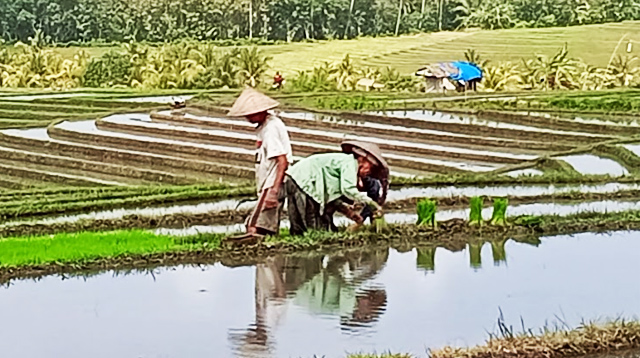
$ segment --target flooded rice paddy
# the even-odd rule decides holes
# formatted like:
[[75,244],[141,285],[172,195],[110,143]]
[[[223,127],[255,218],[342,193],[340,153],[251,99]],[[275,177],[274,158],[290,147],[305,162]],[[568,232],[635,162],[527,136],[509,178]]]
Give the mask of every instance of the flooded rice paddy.
[[[634,201],[603,200],[603,201],[586,202],[575,204],[539,203],[512,205],[507,209],[507,216],[536,215],[556,215],[565,216],[582,213],[613,213],[631,210],[640,210],[640,202]],[[235,233],[245,231],[244,225],[237,223],[228,225],[212,225],[192,226],[184,228],[161,228],[155,231],[159,234],[178,236],[188,236],[206,233]],[[396,224],[411,224],[417,222],[418,216],[412,212],[386,212],[385,217],[386,222]],[[448,210],[438,210],[436,214],[436,220],[441,221],[453,219],[469,219],[470,209],[450,209]],[[352,221],[342,216],[335,216],[334,223],[339,226],[348,226]],[[493,208],[487,207],[482,210],[482,215],[485,220],[490,220]],[[281,228],[289,228],[289,220],[284,219],[281,222]]]
[[146,273],[102,273],[87,277],[47,277],[37,281],[18,281],[0,289],[0,340],[11,344],[3,344],[3,356],[15,358],[33,358],[45,356],[83,357],[311,357],[315,356],[342,357],[347,352],[408,352],[424,358],[426,348],[447,345],[467,346],[482,343],[490,332],[497,332],[497,320],[500,315],[518,331],[522,325],[535,331],[544,327],[576,327],[581,321],[636,316],[640,313],[640,285],[629,280],[629,272],[639,272],[640,232],[619,232],[607,235],[585,234],[540,239],[527,244],[510,240],[472,245],[459,252],[423,247],[404,252],[382,249],[272,257],[256,266],[235,267],[218,263],[199,267],[160,268]]
[[589,136],[595,138],[604,136],[581,132],[563,131],[503,122],[495,121],[487,119],[482,119],[472,116],[459,116],[435,111],[415,110],[400,111],[370,112],[372,114],[425,121],[433,122],[459,124],[480,125],[495,128],[500,128],[518,130],[532,132],[538,132],[560,134],[568,134]]
[[[635,190],[640,189],[640,184],[609,183],[601,185],[564,185],[518,186],[497,186],[475,187],[450,186],[418,188],[414,187],[398,189],[389,191],[388,196],[388,202],[406,199],[423,197],[430,198],[436,198],[460,196],[466,197],[481,196],[509,196],[530,197],[571,192],[592,193],[612,193],[623,190]],[[253,206],[254,202],[244,202],[234,199],[209,202],[204,202],[193,204],[167,205],[152,207],[103,210],[71,215],[57,216],[26,221],[22,220],[7,222],[1,226],[10,226],[21,225],[26,223],[47,225],[77,222],[81,220],[114,220],[133,215],[141,217],[156,217],[177,214],[192,215],[238,209],[239,210],[248,209]],[[227,231],[228,226],[221,226],[223,232]],[[232,228],[236,228],[235,224]]]
[[604,174],[614,176],[620,176],[627,175],[628,171],[617,162],[613,160],[599,157],[594,155],[584,154],[586,155],[573,155],[556,158],[566,162],[582,175],[593,175]]

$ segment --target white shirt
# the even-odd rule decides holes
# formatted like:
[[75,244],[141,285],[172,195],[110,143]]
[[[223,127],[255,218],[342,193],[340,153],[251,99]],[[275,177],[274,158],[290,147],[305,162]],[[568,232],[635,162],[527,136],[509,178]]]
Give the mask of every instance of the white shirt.
[[274,159],[279,156],[286,155],[287,161],[291,164],[293,160],[292,150],[288,133],[284,124],[281,119],[273,115],[268,115],[266,121],[257,128],[256,177],[257,190],[259,194],[266,189],[273,187],[277,172],[277,161]]

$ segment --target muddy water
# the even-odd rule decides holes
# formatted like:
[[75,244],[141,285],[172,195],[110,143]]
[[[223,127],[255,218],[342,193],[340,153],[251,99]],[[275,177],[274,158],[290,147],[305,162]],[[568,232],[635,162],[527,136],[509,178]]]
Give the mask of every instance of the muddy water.
[[566,162],[572,166],[575,170],[584,175],[603,175],[620,176],[627,175],[628,171],[624,167],[614,160],[599,157],[594,155],[585,154],[583,155],[575,155],[560,157],[556,158]]
[[[421,188],[406,188],[389,191],[388,201],[419,197],[426,197],[430,198],[456,196],[511,196],[515,195],[522,196],[534,196],[575,191],[585,193],[610,193],[622,190],[632,190],[640,188],[640,185],[632,184],[611,183],[602,185],[558,186],[551,185],[547,186],[498,186],[476,187],[456,187],[452,186]],[[10,226],[23,224],[27,222],[47,225],[52,224],[72,223],[82,220],[109,219],[116,219],[131,215],[138,215],[144,217],[154,217],[175,214],[197,214],[236,209],[247,209],[253,206],[252,202],[241,203],[237,200],[232,199],[212,202],[206,202],[194,204],[108,210],[98,211],[74,215],[52,217],[28,221],[20,220],[3,224],[3,226]],[[228,225],[215,228],[224,232],[228,231]],[[237,226],[232,226],[232,230],[236,230]]]
[[182,100],[184,101],[192,99],[195,95],[178,95],[174,96],[158,96],[142,97],[126,98],[118,99],[118,101],[122,102],[145,103],[159,103],[163,104],[172,103],[177,100]]
[[[576,204],[536,203],[510,206],[507,211],[507,216],[534,215],[559,215],[564,216],[588,212],[603,213],[611,213],[632,210],[640,210],[640,203],[637,201],[597,201],[595,202],[587,202]],[[196,226],[178,229],[171,229],[165,228],[157,229],[156,233],[165,235],[184,236],[196,235],[202,233],[235,233],[244,231],[244,226],[240,224],[226,225]],[[391,212],[385,214],[385,218],[388,223],[402,224],[415,223],[418,219],[417,214],[405,212]],[[456,209],[454,210],[439,210],[436,215],[436,220],[441,221],[453,219],[465,219],[469,218],[470,209]],[[334,219],[334,223],[339,226],[347,226],[352,222],[348,219],[337,215]],[[489,207],[482,210],[482,215],[485,220],[490,220],[493,209]],[[290,224],[288,220],[284,219],[281,222],[281,228],[288,228]]]
[[68,358],[155,357],[307,357],[313,356],[342,357],[346,352],[401,351],[424,357],[426,348],[447,345],[475,345],[483,342],[489,332],[495,332],[501,311],[507,324],[519,330],[523,321],[526,328],[537,330],[545,326],[577,326],[581,321],[640,315],[640,285],[628,273],[640,271],[640,232],[620,232],[608,235],[583,234],[572,237],[547,238],[528,244],[507,241],[469,246],[459,253],[441,249],[419,248],[405,252],[378,250],[274,257],[257,266],[229,267],[219,264],[209,266],[154,270],[153,274],[135,273],[126,275],[109,272],[86,278],[47,277],[38,282],[20,281],[0,290],[0,341],[4,342],[1,355],[14,358],[64,357]]
[[564,131],[555,130],[529,126],[482,119],[471,116],[460,116],[431,111],[415,110],[410,110],[406,111],[370,112],[370,114],[403,118],[425,121],[443,123],[452,123],[476,125],[488,126],[488,127],[509,129],[533,132],[539,132],[559,134],[568,134],[589,136],[596,137],[603,137],[600,135],[580,132]]

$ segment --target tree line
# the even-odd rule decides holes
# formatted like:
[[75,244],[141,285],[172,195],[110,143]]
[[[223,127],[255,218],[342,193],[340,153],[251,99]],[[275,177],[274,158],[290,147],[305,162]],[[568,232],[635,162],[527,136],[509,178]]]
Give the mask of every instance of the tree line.
[[632,0],[359,0],[0,0],[0,38],[9,42],[26,41],[40,31],[48,42],[72,44],[79,43],[142,41],[151,42],[164,42],[182,39],[226,41],[235,44],[240,40],[252,39],[256,41],[290,41],[353,38],[359,36],[395,35],[419,31],[453,30],[470,27],[497,29],[517,27],[539,27],[564,26],[635,20],[640,20],[640,4]]

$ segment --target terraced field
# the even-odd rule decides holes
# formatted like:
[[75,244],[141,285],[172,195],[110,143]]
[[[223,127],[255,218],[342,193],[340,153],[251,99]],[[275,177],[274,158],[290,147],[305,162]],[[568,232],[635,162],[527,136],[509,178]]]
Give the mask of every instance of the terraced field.
[[[190,101],[187,110],[171,111],[165,104],[172,94],[141,97],[129,92],[80,92],[58,94],[4,94],[0,99],[0,111],[32,114],[46,118],[41,126],[32,126],[16,121],[0,132],[0,193],[5,197],[0,213],[6,222],[0,226],[0,236],[22,234],[96,229],[149,228],[226,231],[235,231],[250,208],[238,201],[238,197],[253,195],[254,126],[243,120],[225,117],[226,109],[198,100]],[[404,110],[380,112],[315,112],[290,109],[285,106],[278,114],[289,127],[295,160],[311,154],[338,150],[343,139],[358,139],[379,144],[391,166],[393,190],[389,197],[390,221],[403,222],[415,220],[405,212],[414,209],[416,197],[433,197],[446,206],[453,206],[447,217],[461,217],[466,215],[455,207],[476,194],[485,196],[506,195],[525,205],[524,214],[533,203],[586,198],[599,210],[607,210],[619,204],[626,209],[638,195],[636,185],[640,160],[639,127],[633,120],[622,123],[593,119],[587,121],[525,113],[486,111],[479,115],[418,110]],[[502,186],[517,183],[592,183],[593,187]],[[606,197],[612,197],[624,203],[608,204]],[[409,183],[428,186],[422,189],[409,187]],[[555,213],[556,207],[550,206],[543,213]],[[501,185],[483,188],[483,184],[496,183]],[[588,192],[587,198],[572,192]],[[432,186],[449,184],[439,190]]]
[[[9,118],[19,118],[0,131],[0,187],[7,189],[54,186],[109,186],[182,185],[251,180],[253,176],[254,126],[241,119],[225,117],[225,108],[212,106],[204,102],[192,101],[187,110],[171,111],[164,104],[171,96],[131,98],[131,94],[78,92],[52,95],[6,94],[0,98],[0,112]],[[594,120],[588,122],[542,115],[485,111],[481,116],[418,110],[375,112],[315,113],[285,109],[278,113],[289,128],[295,159],[315,153],[338,150],[343,139],[355,139],[377,143],[390,163],[394,178],[428,178],[438,175],[542,175],[550,172],[573,176],[590,175],[626,176],[636,172],[638,146],[633,138],[640,133],[640,127],[634,121],[623,124]]]
[[[50,94],[9,94],[0,95],[0,112],[24,112],[42,119],[42,125],[26,125],[21,117],[0,130],[0,284],[5,284],[2,297],[20,297],[20,287],[43,284],[23,279],[62,274],[65,279],[53,285],[68,285],[67,277],[88,272],[97,276],[83,279],[78,288],[62,290],[76,294],[98,279],[113,280],[107,288],[133,277],[128,270],[150,270],[154,285],[126,285],[121,302],[130,302],[132,286],[144,292],[166,280],[166,272],[189,272],[179,265],[197,264],[193,272],[176,280],[184,284],[197,275],[248,273],[252,277],[228,276],[229,284],[213,287],[202,284],[185,289],[202,297],[209,292],[219,298],[236,287],[260,281],[257,275],[284,256],[283,265],[292,269],[282,279],[288,286],[285,298],[297,304],[312,291],[312,303],[326,300],[325,292],[346,292],[324,285],[328,282],[348,282],[348,277],[317,275],[318,270],[341,272],[343,266],[354,286],[382,295],[372,279],[388,264],[415,268],[388,279],[389,294],[380,311],[410,309],[404,321],[415,316],[415,294],[399,295],[391,291],[398,282],[406,292],[419,288],[426,291],[419,304],[440,312],[454,301],[442,322],[450,320],[460,308],[459,299],[465,296],[479,306],[458,318],[465,328],[470,317],[482,316],[474,326],[480,332],[494,321],[496,306],[519,295],[523,307],[536,307],[536,311],[518,310],[539,317],[551,317],[549,312],[540,313],[538,296],[529,294],[534,277],[561,278],[564,294],[545,279],[539,287],[554,287],[548,296],[554,309],[564,302],[558,298],[591,297],[593,304],[579,313],[581,318],[609,313],[594,275],[584,274],[594,267],[592,258],[611,251],[605,266],[617,269],[603,273],[598,284],[611,283],[610,293],[631,287],[625,282],[617,287],[611,278],[627,272],[637,246],[632,237],[640,228],[640,125],[626,115],[623,121],[594,118],[584,119],[511,111],[445,112],[411,109],[381,112],[337,112],[304,110],[285,103],[279,115],[289,128],[295,160],[310,154],[338,150],[343,139],[358,139],[379,144],[392,168],[392,185],[385,208],[386,230],[374,231],[371,226],[355,233],[316,233],[301,237],[282,235],[249,245],[236,245],[224,240],[227,234],[243,230],[243,222],[254,204],[253,167],[256,128],[244,120],[226,117],[226,108],[196,98],[188,102],[187,109],[171,111],[165,103],[171,94],[140,97],[128,92]],[[442,302],[428,302],[434,296],[433,277],[445,275],[448,286],[452,282],[448,264],[467,261],[473,276]],[[45,303],[16,298],[4,307],[37,313],[52,296],[59,309],[72,318],[76,309],[96,306],[92,294],[61,309],[56,291],[39,296]],[[490,270],[512,270],[529,259],[535,265],[517,279],[524,293],[513,294],[513,283],[495,299],[497,276],[487,276]],[[583,266],[557,267],[555,271],[540,270],[540,263],[552,256],[566,265],[568,256],[585,258]],[[419,219],[415,206],[426,198],[434,209],[433,226],[414,225]],[[567,283],[586,277],[594,291],[577,294]],[[508,226],[494,222],[496,203],[506,206]],[[438,347],[460,334],[462,328],[445,329],[447,336],[429,345]],[[314,303],[308,313],[304,305],[292,311],[315,320],[318,306]],[[237,315],[240,298],[230,295],[231,303],[219,306]],[[361,350],[363,344],[346,336],[343,346]],[[474,290],[479,295],[466,295],[482,274],[489,279]],[[545,250],[556,242],[566,247],[562,254]],[[9,322],[21,322],[28,313],[6,315]],[[335,307],[322,315],[342,323]],[[373,271],[367,257],[383,258]],[[251,270],[227,270],[226,266],[253,266]],[[259,287],[241,289],[253,298]],[[336,225],[348,225],[347,218],[336,216]],[[289,253],[314,259],[305,264]],[[439,320],[425,315],[415,318],[420,322]],[[347,332],[328,325],[322,332]],[[217,353],[229,343],[212,343]],[[624,312],[637,312],[631,299]],[[200,309],[190,326],[202,321]],[[242,306],[253,308],[264,302],[254,301]],[[139,332],[158,338],[154,329]],[[595,232],[613,233],[603,240]],[[566,272],[577,272],[576,278],[566,279]],[[273,337],[284,337],[269,325]],[[374,339],[385,344],[393,341],[383,337]],[[234,332],[237,323],[223,325]],[[152,297],[175,297],[156,292]],[[295,277],[308,270],[310,277]],[[360,293],[345,294],[358,300]],[[348,301],[345,308],[360,307]],[[43,321],[36,327],[50,327]],[[351,265],[350,257],[361,263]],[[638,297],[631,289],[628,297]],[[610,308],[621,309],[617,302]],[[218,321],[221,313],[210,319]]]

